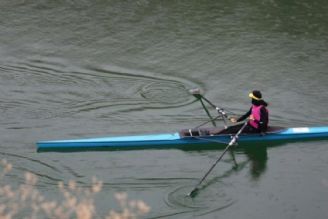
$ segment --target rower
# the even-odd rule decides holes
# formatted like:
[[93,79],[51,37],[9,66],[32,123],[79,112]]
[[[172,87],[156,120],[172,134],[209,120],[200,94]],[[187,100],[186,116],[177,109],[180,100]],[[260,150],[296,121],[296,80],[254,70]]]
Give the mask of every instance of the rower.
[[[269,120],[269,113],[266,107],[268,106],[267,102],[266,102],[262,99],[262,95],[260,91],[259,90],[255,90],[248,94],[250,96],[252,105],[249,111],[239,118],[238,119],[234,117],[229,118],[229,120],[233,123],[240,122],[248,118],[250,120],[249,121],[244,131],[244,133],[259,133],[263,134],[267,131]],[[230,127],[226,129],[219,133],[235,133],[240,129],[243,124],[239,124],[239,125],[230,126]]]

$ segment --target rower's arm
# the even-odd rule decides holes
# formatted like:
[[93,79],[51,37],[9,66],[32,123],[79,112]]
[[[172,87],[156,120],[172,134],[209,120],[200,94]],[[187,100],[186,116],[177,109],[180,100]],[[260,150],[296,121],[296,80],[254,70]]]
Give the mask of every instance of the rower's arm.
[[242,121],[249,117],[251,114],[251,108],[247,113],[240,117],[237,121],[238,122]]

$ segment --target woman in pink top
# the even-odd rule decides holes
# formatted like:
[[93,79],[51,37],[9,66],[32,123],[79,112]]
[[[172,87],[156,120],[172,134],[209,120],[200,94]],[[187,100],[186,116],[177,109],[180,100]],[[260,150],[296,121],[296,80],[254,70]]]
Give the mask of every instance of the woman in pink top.
[[[252,105],[249,111],[239,118],[237,119],[233,117],[229,119],[233,123],[240,122],[248,118],[249,119],[248,123],[243,132],[246,133],[259,133],[264,134],[266,131],[268,127],[269,119],[269,113],[267,109],[268,104],[262,99],[262,95],[260,91],[256,90],[254,90],[248,95],[250,96]],[[234,133],[238,131],[242,126],[244,124],[242,124],[238,125],[232,126],[220,133]]]

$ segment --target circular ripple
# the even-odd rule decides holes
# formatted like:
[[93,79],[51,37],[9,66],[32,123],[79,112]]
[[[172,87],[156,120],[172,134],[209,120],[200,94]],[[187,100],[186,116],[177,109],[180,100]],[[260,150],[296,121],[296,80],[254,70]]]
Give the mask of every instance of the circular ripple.
[[7,118],[14,118],[20,114],[21,118],[32,119],[36,119],[63,118],[77,116],[87,117],[89,115],[93,117],[101,117],[128,111],[177,107],[183,106],[191,103],[194,99],[187,91],[186,87],[193,83],[172,77],[163,77],[159,75],[127,69],[108,67],[104,68],[90,67],[80,67],[71,65],[63,60],[50,58],[43,60],[28,60],[0,64],[0,84],[3,92],[0,93],[0,110],[5,114]]
[[174,105],[186,103],[190,98],[190,96],[187,91],[186,86],[178,82],[166,81],[155,81],[157,82],[152,82],[143,86],[141,90],[140,91],[140,95],[144,98],[148,100],[153,102],[157,102],[165,104]]
[[230,197],[229,197],[226,191],[227,187],[226,185],[220,184],[220,187],[213,185],[205,188],[201,188],[197,194],[193,197],[190,197],[189,193],[194,189],[194,186],[181,186],[174,189],[173,191],[169,192],[167,197],[166,202],[169,206],[177,208],[181,208],[181,207],[193,210],[195,212],[200,215],[203,215],[214,211],[218,211],[226,208],[232,205],[235,201]]

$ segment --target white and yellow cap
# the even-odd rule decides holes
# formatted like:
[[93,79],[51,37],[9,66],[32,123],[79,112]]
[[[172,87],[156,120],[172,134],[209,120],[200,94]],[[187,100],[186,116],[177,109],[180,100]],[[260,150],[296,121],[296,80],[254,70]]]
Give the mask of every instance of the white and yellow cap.
[[249,96],[251,99],[258,100],[258,101],[261,100],[262,96],[261,92],[257,90],[252,91],[250,94],[249,92]]

